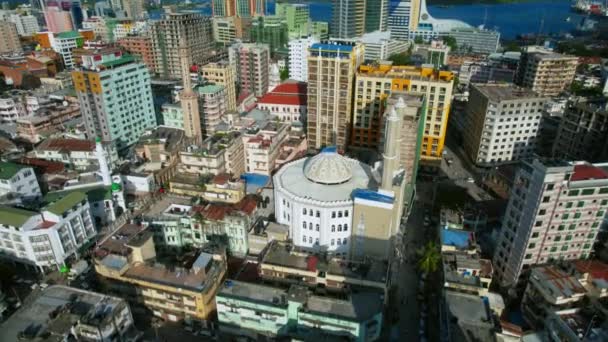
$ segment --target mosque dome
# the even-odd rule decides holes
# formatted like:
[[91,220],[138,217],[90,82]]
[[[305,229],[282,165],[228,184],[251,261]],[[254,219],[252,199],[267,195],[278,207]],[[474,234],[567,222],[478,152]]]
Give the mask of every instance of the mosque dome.
[[340,184],[349,181],[353,175],[351,162],[346,158],[335,152],[323,152],[309,159],[304,166],[304,175],[312,182],[323,184]]

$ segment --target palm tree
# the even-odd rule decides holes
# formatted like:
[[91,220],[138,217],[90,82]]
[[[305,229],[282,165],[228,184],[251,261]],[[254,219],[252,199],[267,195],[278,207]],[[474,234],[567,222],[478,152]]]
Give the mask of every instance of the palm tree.
[[428,273],[435,272],[438,268],[441,259],[441,255],[438,247],[436,243],[430,240],[425,246],[420,248],[417,252],[420,257],[418,264],[419,267],[423,272]]

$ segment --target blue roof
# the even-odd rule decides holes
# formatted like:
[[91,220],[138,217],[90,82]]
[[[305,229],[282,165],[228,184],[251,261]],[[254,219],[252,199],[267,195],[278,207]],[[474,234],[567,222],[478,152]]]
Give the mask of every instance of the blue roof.
[[337,153],[337,147],[335,146],[328,146],[330,147],[326,147],[321,150],[321,153]]
[[318,50],[318,49],[330,51],[334,51],[347,52],[351,52],[354,46],[350,45],[333,44],[315,43],[310,48],[310,49],[314,49]]
[[246,183],[246,193],[257,193],[257,191],[269,183],[270,177],[265,175],[252,173],[246,173],[240,176]]
[[394,198],[390,196],[379,193],[376,191],[365,189],[355,189],[352,194],[354,198],[358,198],[368,200],[385,203],[391,204],[394,202]]
[[472,233],[468,231],[457,230],[451,229],[441,229],[441,241],[442,245],[447,245],[454,246],[458,248],[467,248],[470,244],[470,236]]

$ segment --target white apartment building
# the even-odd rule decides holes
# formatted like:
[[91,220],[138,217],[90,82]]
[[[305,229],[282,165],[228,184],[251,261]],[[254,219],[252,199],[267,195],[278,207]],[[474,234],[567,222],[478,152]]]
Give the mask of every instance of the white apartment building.
[[0,256],[39,267],[42,272],[48,269],[59,268],[66,264],[66,259],[74,255],[78,256],[78,249],[95,237],[96,233],[91,216],[89,204],[86,199],[86,195],[80,192],[73,192],[44,208],[40,213],[9,207],[0,207]]
[[0,201],[7,203],[19,203],[23,200],[34,200],[40,198],[42,195],[35,173],[31,167],[8,162],[0,162]]
[[0,122],[13,122],[17,120],[20,116],[25,115],[24,109],[22,104],[13,100],[15,99],[9,98],[0,98]]
[[[99,167],[94,141],[75,139],[52,138],[45,140],[31,152],[35,158],[43,159],[47,160],[60,162],[76,170],[86,171],[97,170]],[[115,148],[112,147],[111,144],[104,144],[105,154],[108,163],[111,167],[115,166],[118,161],[118,155]]]
[[308,64],[307,60],[308,56],[308,48],[314,43],[318,42],[318,39],[312,36],[308,36],[310,37],[290,40],[288,44],[289,54],[289,78],[303,82],[308,82]]
[[207,85],[197,88],[198,94],[201,100],[200,112],[202,113],[201,121],[205,129],[205,134],[209,136],[215,133],[217,125],[221,123],[222,118],[226,112],[226,95],[225,88],[221,85]]
[[471,86],[469,100],[466,111],[468,132],[465,136],[464,141],[465,150],[476,164],[485,165],[518,160],[529,157],[536,152],[538,133],[545,102],[549,99],[540,96],[530,90],[504,84],[475,84]]
[[40,27],[36,18],[32,15],[27,15],[11,14],[8,20],[16,25],[17,31],[20,36],[30,36],[40,31]]
[[553,260],[572,260],[588,258],[608,208],[608,172],[602,167],[584,162],[569,163],[558,161],[546,161],[534,160],[522,164],[516,175],[494,254],[494,267],[497,279],[502,287],[510,287],[516,285],[521,275],[537,264],[546,264]]
[[410,44],[410,42],[391,39],[391,31],[374,31],[376,32],[367,33],[360,37],[357,41],[365,46],[364,53],[364,57],[366,61],[374,61],[387,60],[391,55],[401,53],[408,51]]
[[231,17],[212,17],[213,31],[213,37],[215,42],[226,44],[230,44],[236,40],[237,30],[235,21],[238,20],[235,16]]
[[273,122],[268,122],[264,127],[258,130],[246,132],[243,136],[243,141],[246,161],[245,166],[246,172],[266,175],[270,176],[275,166],[276,160],[281,150],[280,148],[284,141],[288,138],[288,134],[290,125],[288,124]]

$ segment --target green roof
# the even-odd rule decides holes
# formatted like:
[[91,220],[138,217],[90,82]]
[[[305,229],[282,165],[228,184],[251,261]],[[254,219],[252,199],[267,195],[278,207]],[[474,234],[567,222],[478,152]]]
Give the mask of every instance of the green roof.
[[17,227],[21,226],[31,217],[38,214],[38,213],[22,209],[17,208],[0,206],[0,224]]
[[56,201],[72,193],[76,192],[80,192],[85,194],[89,202],[92,203],[99,202],[103,200],[109,200],[112,198],[111,189],[110,187],[98,186],[90,186],[92,187],[87,187],[69,190],[57,191],[47,193],[44,198],[44,203],[51,203]]
[[22,165],[8,162],[0,162],[0,179],[4,179],[6,180],[10,179],[21,169],[27,167]]
[[112,67],[117,66],[128,63],[136,61],[135,57],[132,56],[128,54],[126,54],[122,56],[122,57],[115,60],[110,61],[102,63],[103,66],[108,67]]
[[215,93],[224,89],[224,86],[220,85],[204,85],[206,86],[202,86],[196,87],[197,92],[200,94]]
[[75,191],[69,193],[55,202],[47,206],[45,210],[57,215],[61,215],[68,210],[81,202],[86,199],[86,195],[80,191]]
[[81,34],[79,32],[75,31],[65,31],[67,32],[62,32],[57,34],[57,38],[61,38],[65,39],[72,38],[80,38],[81,36]]

